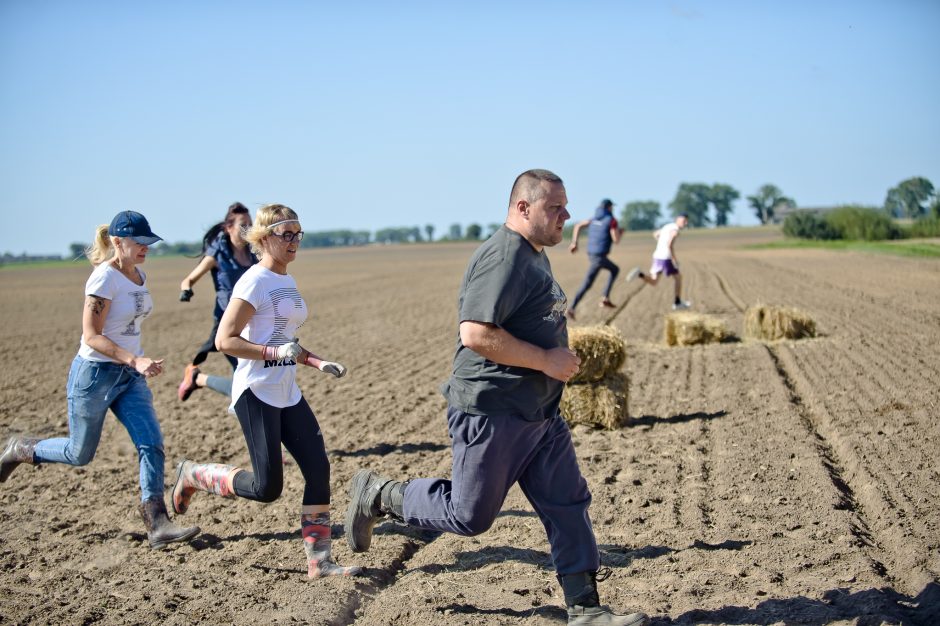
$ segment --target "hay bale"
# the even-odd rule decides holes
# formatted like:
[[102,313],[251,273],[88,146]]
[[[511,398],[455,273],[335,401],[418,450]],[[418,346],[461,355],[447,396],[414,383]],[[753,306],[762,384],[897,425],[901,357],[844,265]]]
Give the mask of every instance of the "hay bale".
[[624,373],[615,372],[594,383],[569,384],[565,386],[561,400],[560,411],[569,424],[585,424],[610,430],[615,430],[625,425],[628,420],[628,378]]
[[686,311],[679,311],[666,315],[664,323],[664,333],[665,343],[670,346],[683,346],[722,342],[734,337],[723,321],[716,317],[704,314]]
[[625,341],[622,335],[617,329],[610,326],[601,325],[599,326],[576,327],[569,330],[569,347],[577,353],[581,360],[578,373],[570,379],[568,383],[582,383],[599,381],[609,374],[617,372],[623,367],[626,357]]
[[744,315],[744,333],[746,337],[761,340],[797,339],[816,336],[816,323],[809,315],[796,308],[767,305],[754,305],[747,308]]

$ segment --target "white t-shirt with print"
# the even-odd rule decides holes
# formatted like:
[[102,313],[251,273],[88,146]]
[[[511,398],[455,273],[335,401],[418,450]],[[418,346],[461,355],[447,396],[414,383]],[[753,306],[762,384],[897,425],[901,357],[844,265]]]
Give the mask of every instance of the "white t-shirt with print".
[[663,260],[672,259],[670,244],[679,233],[679,227],[675,222],[664,225],[659,231],[656,249],[653,254],[653,258]]
[[[261,345],[278,346],[292,341],[299,327],[307,318],[307,307],[299,292],[292,276],[278,274],[258,264],[248,269],[235,285],[231,298],[245,301],[255,307],[255,312],[241,333],[241,337],[250,342]],[[296,362],[290,358],[280,361],[238,358],[238,364],[233,378],[231,410],[248,387],[262,401],[269,405],[281,408],[293,406],[301,400],[301,392],[296,383]]]
[[[143,285],[137,285],[108,262],[97,265],[85,284],[85,296],[95,296],[109,300],[110,305],[101,333],[118,346],[137,356],[144,355],[141,343],[141,322],[151,314],[153,307],[152,297],[146,285],[146,275],[138,269]],[[87,360],[105,362],[117,362],[116,360],[98,352],[86,344],[82,335],[78,355]]]

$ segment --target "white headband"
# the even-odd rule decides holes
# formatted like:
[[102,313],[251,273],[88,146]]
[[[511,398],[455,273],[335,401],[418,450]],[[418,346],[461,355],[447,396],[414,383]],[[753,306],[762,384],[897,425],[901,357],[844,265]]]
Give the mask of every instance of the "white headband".
[[291,223],[300,223],[298,219],[286,219],[288,220],[284,220],[276,222],[272,224],[267,227],[268,230],[272,229],[277,226],[282,224]]

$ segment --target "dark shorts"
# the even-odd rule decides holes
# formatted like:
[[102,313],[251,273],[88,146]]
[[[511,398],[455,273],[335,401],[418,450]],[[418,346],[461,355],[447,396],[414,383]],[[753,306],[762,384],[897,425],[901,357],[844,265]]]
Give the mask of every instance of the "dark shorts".
[[679,274],[679,270],[673,263],[671,259],[655,259],[654,257],[650,270],[650,274],[654,276],[662,273],[668,276]]

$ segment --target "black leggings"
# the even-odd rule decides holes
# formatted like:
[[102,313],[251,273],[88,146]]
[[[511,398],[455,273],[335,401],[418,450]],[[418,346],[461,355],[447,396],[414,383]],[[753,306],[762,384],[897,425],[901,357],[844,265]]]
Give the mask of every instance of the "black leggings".
[[[209,337],[199,348],[192,361],[192,365],[199,365],[205,361],[209,353],[218,351],[215,345],[216,336],[221,319],[214,319],[214,324]],[[229,362],[233,370],[237,367],[237,357],[222,353]]]
[[243,471],[236,474],[233,486],[235,493],[243,498],[264,502],[272,502],[280,496],[283,488],[283,466],[280,447],[282,442],[296,461],[305,480],[303,505],[321,505],[330,503],[330,468],[321,431],[315,416],[304,397],[295,405],[284,408],[273,407],[259,400],[250,389],[246,389],[235,404],[235,410],[247,443],[253,472]]

